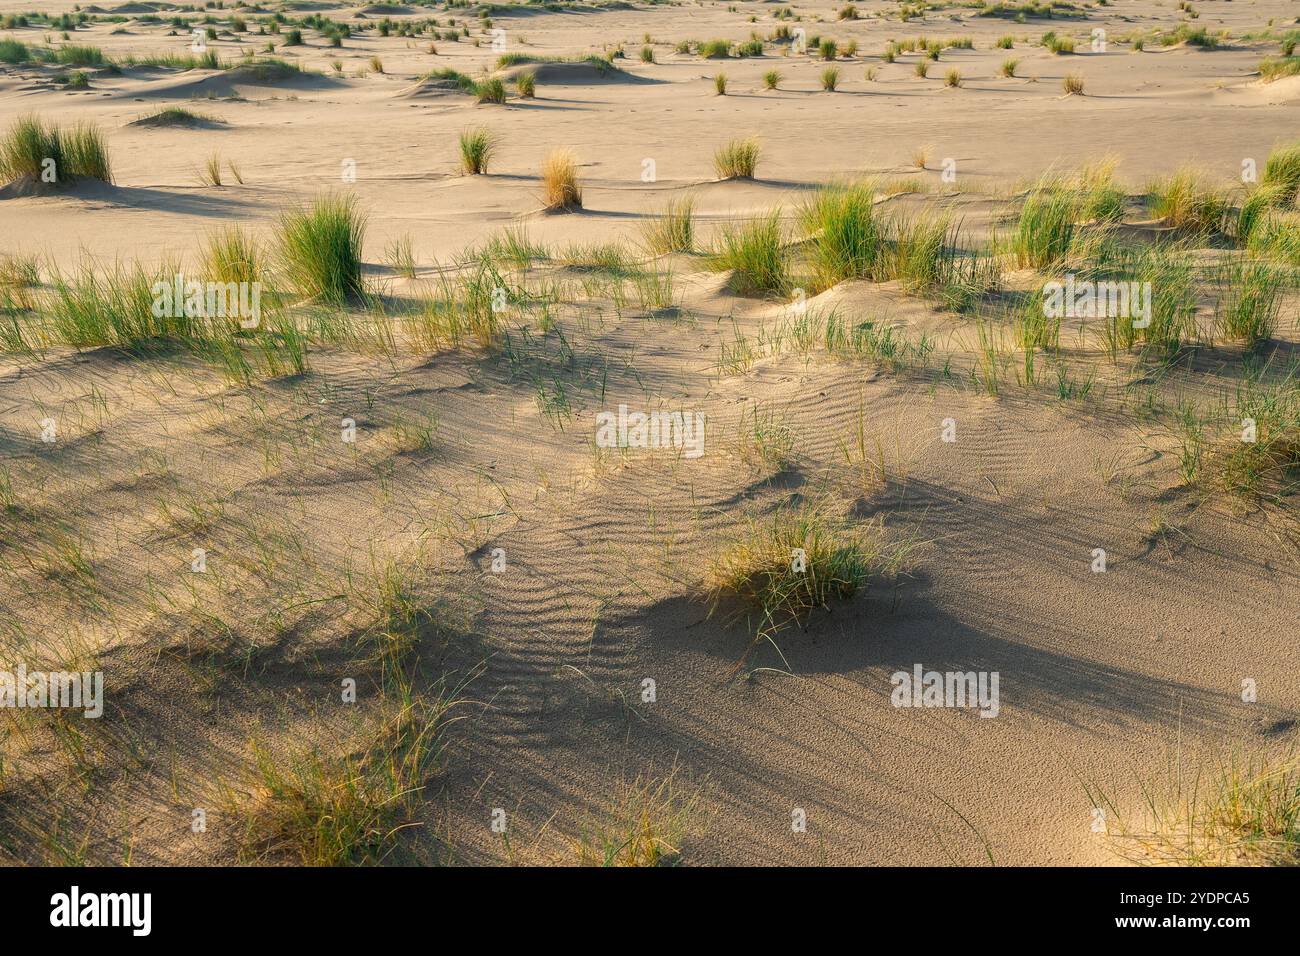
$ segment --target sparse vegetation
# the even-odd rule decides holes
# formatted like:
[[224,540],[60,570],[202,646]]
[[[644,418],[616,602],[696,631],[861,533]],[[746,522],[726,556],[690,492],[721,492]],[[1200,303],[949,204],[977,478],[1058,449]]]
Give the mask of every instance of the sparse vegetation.
[[355,198],[341,195],[324,195],[306,206],[282,214],[278,227],[279,256],[286,273],[292,277],[303,295],[331,304],[343,304],[364,295],[362,276],[362,252],[367,218],[358,210]]
[[851,598],[866,588],[872,576],[897,573],[906,557],[907,548],[889,545],[878,528],[856,529],[834,519],[824,507],[805,505],[798,508],[780,508],[769,517],[751,521],[722,552],[709,573],[708,595],[715,609],[729,610],[731,618],[748,617],[758,637],[772,637],[789,625],[805,622],[814,611]]
[[1222,230],[1230,206],[1226,195],[1222,190],[1209,187],[1196,170],[1184,166],[1171,175],[1153,182],[1149,188],[1153,201],[1153,211],[1177,228],[1207,234]]
[[733,273],[732,286],[740,294],[767,294],[784,292],[789,287],[789,270],[784,247],[785,237],[779,209],[767,216],[744,222],[726,225],[721,230],[711,254],[713,267],[718,270],[729,270]]
[[487,174],[492,156],[496,148],[496,136],[484,126],[463,131],[459,138],[459,144],[462,172],[468,175],[480,175]]
[[543,163],[542,174],[542,197],[545,208],[550,211],[560,212],[582,208],[582,192],[577,179],[577,161],[575,156],[567,150],[555,150],[548,154]]
[[693,210],[694,206],[692,198],[688,196],[670,202],[661,215],[648,221],[643,228],[644,240],[650,251],[657,255],[692,251],[694,242]]
[[760,154],[760,148],[757,140],[753,138],[733,140],[718,149],[714,157],[714,168],[719,179],[754,178]]
[[0,140],[0,180],[7,182],[22,180],[54,187],[70,185],[83,179],[113,183],[111,168],[102,133],[94,126],[80,124],[66,129],[56,125],[48,126],[37,117],[30,115],[17,119]]

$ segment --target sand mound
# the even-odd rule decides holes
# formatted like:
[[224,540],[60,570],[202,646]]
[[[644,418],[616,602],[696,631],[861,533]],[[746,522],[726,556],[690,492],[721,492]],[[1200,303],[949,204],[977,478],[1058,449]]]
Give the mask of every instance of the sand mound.
[[0,200],[54,197],[96,198],[112,192],[115,188],[110,184],[94,179],[84,179],[61,183],[47,183],[29,175],[25,175],[0,187]]
[[423,77],[413,85],[404,89],[397,94],[397,98],[434,98],[447,96],[468,94],[472,92],[472,87],[467,84],[474,82],[467,76],[452,71],[445,75]]
[[518,63],[500,71],[500,75],[511,80],[524,73],[533,73],[540,84],[556,86],[579,86],[616,83],[621,84],[655,83],[659,81],[627,72],[598,58],[574,62],[552,62]]
[[168,109],[132,121],[126,125],[133,127],[160,128],[217,129],[226,127],[224,121],[178,109]]
[[1300,101],[1300,76],[1293,76],[1271,81],[1261,79],[1251,84],[1251,97],[1262,104],[1275,105],[1291,104]]
[[167,99],[210,98],[238,96],[243,88],[270,88],[312,91],[336,88],[346,84],[342,80],[320,74],[299,71],[279,61],[254,61],[223,70],[188,70],[176,76],[165,77],[148,86],[122,93],[136,99]]
[[52,184],[43,183],[30,176],[24,176],[0,187],[0,200],[20,198],[31,198],[49,195],[62,191]]
[[255,85],[286,85],[301,88],[325,88],[339,85],[340,81],[334,78],[320,74],[305,72],[276,61],[244,63],[225,71],[227,77],[233,82]]

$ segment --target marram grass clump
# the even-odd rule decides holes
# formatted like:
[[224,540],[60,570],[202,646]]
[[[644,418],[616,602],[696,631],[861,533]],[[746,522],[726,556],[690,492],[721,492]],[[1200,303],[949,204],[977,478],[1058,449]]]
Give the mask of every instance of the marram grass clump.
[[358,210],[355,198],[341,195],[324,195],[307,206],[289,211],[281,216],[278,228],[279,256],[282,267],[303,295],[331,304],[341,304],[364,296],[361,257],[367,218]]
[[808,251],[816,288],[823,289],[849,279],[873,277],[877,272],[884,247],[883,231],[875,210],[875,183],[867,182],[823,187],[800,211],[800,224],[808,240]]
[[107,150],[102,133],[90,124],[79,124],[66,129],[55,124],[47,126],[38,116],[28,115],[15,120],[0,141],[0,181],[7,183],[23,180],[56,188],[81,180],[96,180],[111,184],[113,179]]
[[560,212],[582,208],[582,192],[577,176],[577,160],[569,150],[553,150],[544,160],[542,171],[542,197],[545,209]]
[[865,588],[873,575],[898,573],[911,546],[889,541],[878,526],[856,527],[835,519],[822,507],[807,503],[797,508],[784,506],[766,517],[752,520],[724,547],[708,573],[706,594],[714,609],[729,611],[732,620],[747,617],[759,638],[773,635],[788,625],[804,623],[814,611],[851,598]]
[[484,126],[463,131],[459,138],[459,146],[462,172],[467,175],[483,175],[488,172],[489,164],[496,147],[496,136]]
[[715,151],[714,162],[715,171],[719,179],[750,178],[754,177],[760,154],[760,148],[756,138],[734,139]]
[[740,294],[760,295],[786,292],[790,285],[789,265],[785,249],[785,236],[778,208],[767,216],[722,227],[711,255],[713,268],[720,271],[732,270],[731,287]]
[[654,254],[659,255],[691,251],[694,245],[693,200],[689,195],[682,198],[670,201],[661,215],[650,220],[643,226],[643,236],[646,247]]

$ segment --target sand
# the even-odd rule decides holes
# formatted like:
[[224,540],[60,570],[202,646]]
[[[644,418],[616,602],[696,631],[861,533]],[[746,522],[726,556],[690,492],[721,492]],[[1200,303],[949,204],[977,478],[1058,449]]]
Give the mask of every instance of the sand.
[[[723,345],[778,326],[789,304],[736,294],[700,257],[671,257],[678,307],[657,315],[598,296],[548,335],[535,316],[516,317],[515,354],[314,344],[306,373],[237,384],[198,359],[52,347],[38,356],[0,353],[0,464],[18,502],[0,524],[0,603],[7,660],[92,659],[105,674],[106,716],[65,721],[85,738],[70,746],[58,722],[6,721],[0,789],[0,853],[13,862],[229,863],[238,859],[239,812],[265,797],[248,773],[257,746],[277,755],[355,753],[393,702],[355,644],[369,581],[391,561],[450,623],[415,648],[423,694],[441,678],[457,703],[439,762],[404,829],[383,851],[388,862],[565,863],[631,785],[665,780],[690,811],[675,849],[690,864],[1121,864],[1125,857],[1094,825],[1098,788],[1136,820],[1145,788],[1164,789],[1171,765],[1202,769],[1290,752],[1299,702],[1300,541],[1293,511],[1184,488],[1175,436],[1149,401],[1232,392],[1242,355],[1224,344],[1158,374],[1062,336],[1074,363],[1097,377],[1083,401],[1007,382],[995,396],[965,378],[979,341],[973,321],[889,283],[847,282],[814,296],[809,306],[928,334],[958,370],[947,380],[822,353],[761,347],[743,370],[722,368]],[[975,240],[986,238],[1025,182],[1111,155],[1130,192],[1188,162],[1226,185],[1294,134],[1300,79],[1261,84],[1255,68],[1277,41],[1236,39],[1213,52],[1182,45],[1136,52],[1118,37],[1181,22],[1172,4],[1119,0],[1079,18],[1015,22],[951,5],[900,24],[893,3],[858,3],[862,19],[837,22],[833,3],[795,4],[803,23],[774,19],[770,2],[492,10],[509,52],[580,58],[624,43],[629,56],[610,74],[583,63],[537,65],[537,98],[490,106],[420,77],[446,66],[479,77],[500,54],[483,44],[364,34],[333,50],[307,29],[307,45],[276,50],[309,73],[279,81],[241,70],[91,69],[88,90],[61,89],[50,66],[0,67],[0,127],[33,110],[51,122],[93,121],[106,132],[116,182],[0,199],[0,253],[38,256],[50,271],[192,259],[215,229],[236,222],[269,239],[284,208],[342,189],[367,213],[367,276],[394,305],[430,290],[456,254],[511,227],[550,247],[637,240],[642,221],[689,193],[704,237],[730,219],[798,205],[818,184],[859,176],[914,178],[927,190],[882,200],[888,210],[947,208]],[[918,542],[905,570],[755,647],[744,622],[727,622],[702,596],[710,563],[747,523],[801,502],[826,502],[852,523]],[[709,424],[704,456],[593,449],[594,415],[619,406],[698,410]],[[783,23],[860,45],[834,94],[819,90],[820,60],[779,54],[717,62],[673,51],[678,40],[764,36]],[[999,673],[1000,709],[892,707],[891,674],[924,670]],[[160,24],[93,22],[72,37],[116,57],[187,52],[188,34],[168,36],[168,7]],[[780,415],[795,439],[792,465],[774,473],[738,451],[738,422],[754,406]],[[1191,25],[1242,33],[1290,29],[1291,3],[1203,0]],[[579,160],[585,208],[569,215],[543,212],[537,177],[544,155],[567,146]],[[972,36],[975,48],[946,50],[925,81],[912,75],[916,54],[881,62],[887,39]],[[756,180],[716,182],[713,149],[740,135],[758,135],[764,152]],[[501,134],[489,176],[461,176],[455,138],[477,124]],[[243,181],[203,186],[196,172],[213,152],[236,163]],[[860,428],[885,471],[864,475],[843,449]],[[1291,292],[1274,343],[1282,363],[1300,346]],[[139,123],[170,104],[204,114],[193,129]],[[1079,38],[1078,55],[1057,57],[1027,41],[1053,29]],[[465,18],[464,8],[366,12],[369,19]],[[385,266],[387,247],[409,236],[417,278]],[[232,59],[269,38],[223,35],[209,47]],[[85,552],[90,579],[67,571],[69,541]],[[0,32],[33,45],[56,33],[36,26]],[[203,548],[215,574],[190,574],[192,549]],[[1082,74],[1087,95],[1064,96],[1064,74]],[[571,415],[538,403],[563,388]],[[311,4],[338,21],[364,8]],[[58,421],[58,442],[41,442],[41,419]],[[1109,34],[1106,53],[1087,48],[1094,27]],[[340,681],[358,683],[357,703],[340,702]],[[1017,78],[997,75],[1007,56],[1021,59]],[[945,89],[942,74],[956,65],[965,85]],[[340,441],[342,420],[356,421],[357,442]],[[636,60],[647,33],[659,62]],[[777,91],[762,89],[768,69],[785,75]],[[34,6],[1,0],[0,15]]]

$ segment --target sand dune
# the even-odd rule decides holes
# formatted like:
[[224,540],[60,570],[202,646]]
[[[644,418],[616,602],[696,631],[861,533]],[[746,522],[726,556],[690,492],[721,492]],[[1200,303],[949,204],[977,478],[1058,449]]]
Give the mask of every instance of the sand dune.
[[[103,671],[104,717],[56,709],[0,711],[0,857],[10,862],[263,863],[887,865],[1112,865],[1193,860],[1149,815],[1148,797],[1173,814],[1190,799],[1168,767],[1196,768],[1212,783],[1229,763],[1296,770],[1300,346],[1296,196],[1280,186],[1300,75],[1262,82],[1258,63],[1281,54],[1296,11],[1280,0],[1195,4],[1200,15],[1143,0],[1018,20],[937,6],[903,22],[896,3],[774,4],[491,6],[301,3],[198,13],[160,2],[96,8],[64,38],[60,19],[16,21],[32,4],[0,0],[0,39],[25,45],[0,63],[0,128],[34,114],[64,137],[54,180],[15,165],[0,196],[0,669]],[[1073,312],[1038,327],[1050,282],[1153,282],[1157,324],[1181,329],[1166,353],[1152,331]],[[790,619],[745,608],[746,588],[783,577],[794,541],[837,586]],[[190,279],[231,287],[256,275],[261,314],[204,321],[149,307]],[[604,447],[599,417],[634,414],[704,421],[700,447]],[[918,673],[998,675],[998,701],[899,706],[897,676]],[[358,218],[305,254],[289,241],[295,215],[325,197],[350,198]],[[544,163],[555,149],[571,153],[581,203],[550,202]],[[362,781],[348,805],[359,829],[336,835],[320,796],[341,780]],[[481,128],[493,144],[483,174],[467,175],[459,140]],[[714,154],[754,136],[757,168],[729,172]],[[677,246],[652,231],[688,201],[692,236]],[[815,213],[865,182],[857,220]],[[723,573],[743,543],[768,561],[748,578]],[[73,143],[84,123],[99,129],[109,170]],[[1241,224],[1257,189],[1278,189],[1250,233]],[[1046,196],[1070,205],[1062,221],[1025,212]],[[1235,437],[1248,417],[1261,431],[1249,450]],[[1075,42],[1073,54],[1042,45],[1048,31]],[[1059,256],[1032,252],[1060,232]]]

